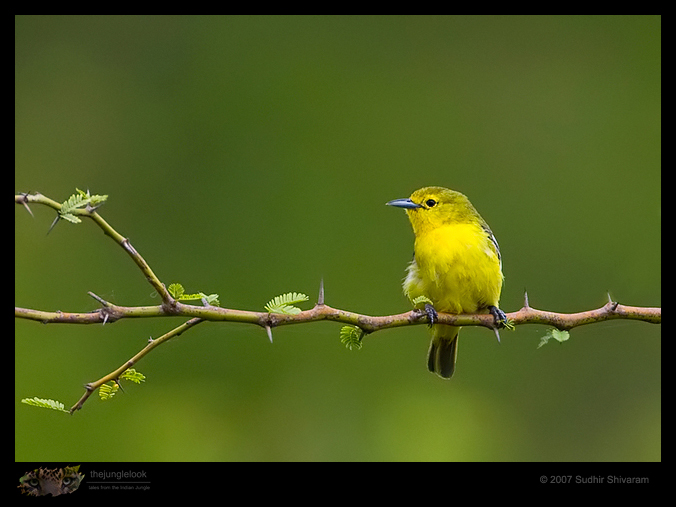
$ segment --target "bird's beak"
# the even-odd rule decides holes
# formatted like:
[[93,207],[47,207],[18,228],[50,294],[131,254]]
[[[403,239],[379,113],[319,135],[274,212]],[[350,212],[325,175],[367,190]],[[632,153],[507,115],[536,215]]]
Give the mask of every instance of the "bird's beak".
[[392,206],[409,209],[422,208],[423,206],[419,204],[415,203],[409,198],[403,198],[401,199],[397,199],[387,202],[386,205]]

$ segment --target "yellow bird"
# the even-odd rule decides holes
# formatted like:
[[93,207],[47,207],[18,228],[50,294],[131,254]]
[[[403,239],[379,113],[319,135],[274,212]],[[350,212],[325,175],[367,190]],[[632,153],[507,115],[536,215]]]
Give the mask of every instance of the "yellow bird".
[[453,314],[491,313],[495,319],[496,327],[504,327],[507,323],[506,315],[498,308],[503,279],[501,258],[498,244],[489,227],[464,194],[442,187],[425,187],[416,191],[408,198],[392,200],[387,205],[404,208],[409,218],[415,235],[414,258],[408,267],[403,286],[404,292],[411,300],[424,295],[434,304],[425,306],[433,335],[428,354],[428,369],[446,379],[451,378],[455,370],[459,327],[433,323],[437,318],[436,311]]

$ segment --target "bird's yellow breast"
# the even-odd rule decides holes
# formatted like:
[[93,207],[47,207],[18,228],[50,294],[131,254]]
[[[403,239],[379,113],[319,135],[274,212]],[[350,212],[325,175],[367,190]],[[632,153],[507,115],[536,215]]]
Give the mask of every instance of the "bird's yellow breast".
[[498,306],[503,279],[498,255],[486,231],[479,224],[465,223],[455,223],[427,229],[416,236],[415,245],[415,259],[409,267],[407,276],[404,283],[404,290],[410,299],[423,295],[429,297],[438,311],[455,314],[466,313],[477,313],[489,306]]

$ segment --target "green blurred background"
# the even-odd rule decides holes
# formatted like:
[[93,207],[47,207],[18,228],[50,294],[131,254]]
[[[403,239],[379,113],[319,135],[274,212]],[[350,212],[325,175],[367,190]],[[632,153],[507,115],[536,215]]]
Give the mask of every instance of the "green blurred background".
[[[466,193],[491,226],[501,245],[506,280],[500,306],[508,312],[520,309],[525,288],[534,307],[565,313],[602,307],[609,291],[615,300],[635,306],[661,306],[661,17],[19,17],[15,18],[15,192],[38,191],[63,202],[77,187],[110,196],[100,213],[144,255],[164,283],[181,282],[189,292],[220,293],[221,306],[258,311],[276,294],[298,290],[316,298],[321,277],[325,281],[327,305],[380,316],[410,309],[400,287],[414,239],[404,212],[383,205],[424,185],[443,185]],[[104,404],[94,397],[73,417],[20,404],[20,398],[38,396],[75,404],[87,383],[115,369],[147,343],[181,323],[181,319],[125,320],[103,327],[15,322],[15,459],[36,461],[145,460],[615,460],[661,460],[661,326],[631,321],[613,321],[574,329],[568,342],[536,348],[547,327],[522,325],[497,344],[491,331],[480,328],[463,329],[456,377],[447,383],[426,372],[427,331],[423,325],[383,331],[366,338],[362,351],[348,351],[339,341],[340,324],[325,322],[277,328],[271,345],[261,328],[231,323],[205,323],[158,349],[137,365],[149,380]],[[62,222],[46,236],[54,211],[33,205],[34,218],[15,205],[15,304],[43,310],[90,311],[98,307],[87,290],[123,306],[158,304],[158,299],[128,256],[88,221],[78,226]]]

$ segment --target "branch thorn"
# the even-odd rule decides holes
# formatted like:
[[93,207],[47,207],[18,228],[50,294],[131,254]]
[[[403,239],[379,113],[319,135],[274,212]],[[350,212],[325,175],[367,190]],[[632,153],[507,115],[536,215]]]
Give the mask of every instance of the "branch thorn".
[[55,218],[50,227],[47,233],[47,235],[49,234],[58,222],[60,218],[60,215],[57,214],[56,218]]
[[272,335],[271,328],[269,325],[265,325],[265,329],[269,339],[271,343],[273,343],[273,339]]
[[22,203],[31,216],[32,217],[34,218],[32,211],[28,205],[28,200],[27,198],[28,194],[26,193],[22,193],[23,198]]
[[325,303],[325,298],[324,285],[323,278],[321,278],[320,281],[319,295],[318,296],[317,306],[323,306]]

